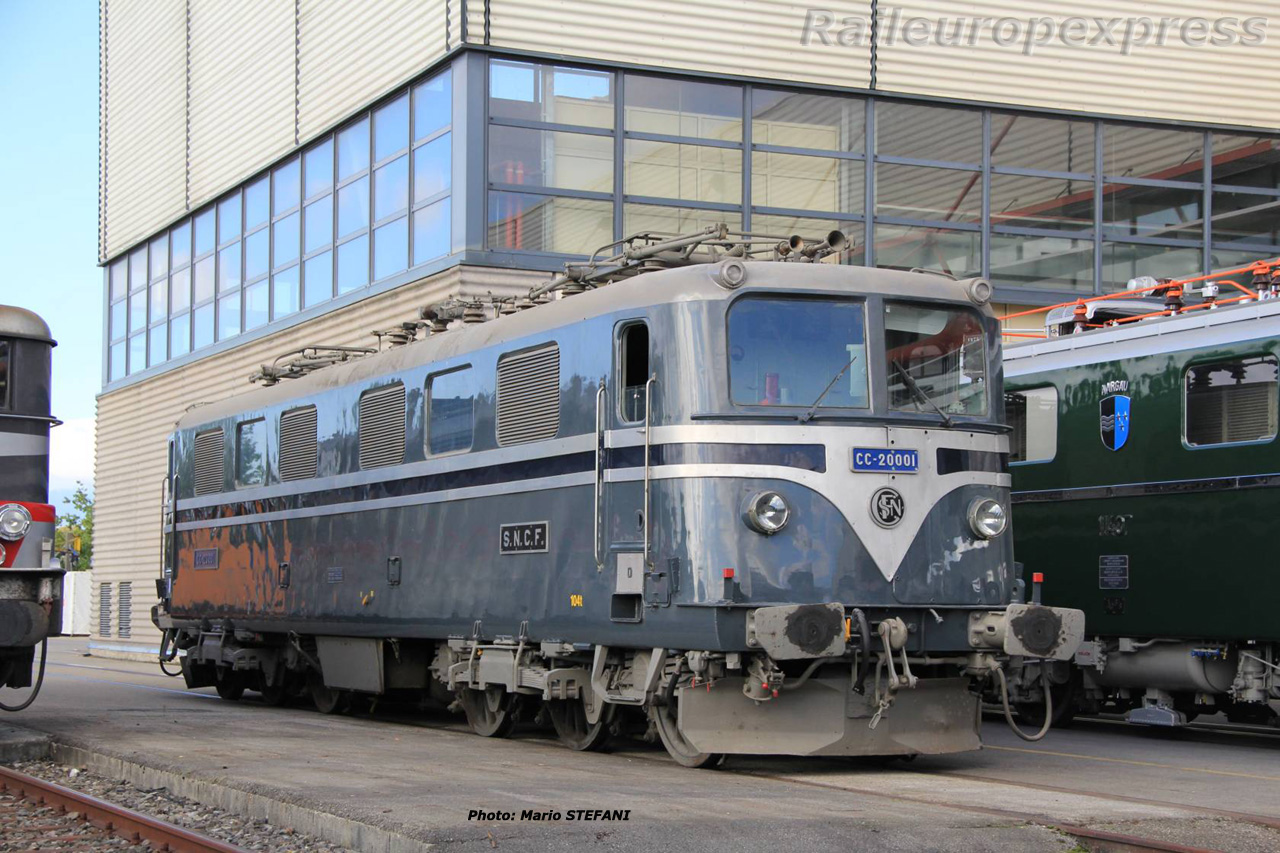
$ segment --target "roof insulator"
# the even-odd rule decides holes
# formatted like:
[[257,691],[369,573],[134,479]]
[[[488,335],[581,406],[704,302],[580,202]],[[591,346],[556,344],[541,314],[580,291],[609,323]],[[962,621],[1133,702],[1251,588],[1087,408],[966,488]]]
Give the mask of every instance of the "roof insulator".
[[462,315],[462,321],[466,324],[484,323],[488,318],[484,306],[480,303],[470,303],[465,308]]

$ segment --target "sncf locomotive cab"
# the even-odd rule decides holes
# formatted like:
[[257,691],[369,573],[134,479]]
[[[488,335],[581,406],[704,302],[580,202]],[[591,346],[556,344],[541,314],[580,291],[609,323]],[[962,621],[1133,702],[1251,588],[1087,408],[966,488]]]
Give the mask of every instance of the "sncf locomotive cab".
[[29,687],[34,649],[43,639],[60,633],[61,570],[53,564],[55,510],[48,502],[49,430],[57,422],[50,414],[51,350],[55,344],[44,321],[30,311],[12,306],[0,306],[0,687]]
[[640,245],[563,277],[561,298],[437,305],[425,311],[427,338],[354,359],[349,350],[312,348],[262,368],[267,387],[187,412],[173,440],[165,574],[155,618],[191,686],[215,685],[225,697],[255,688],[272,697],[303,683],[322,710],[342,708],[341,696],[406,688],[453,692],[478,734],[504,735],[531,701],[544,703],[561,739],[578,750],[598,746],[612,731],[658,738],[682,764],[706,765],[724,754],[913,754],[977,748],[978,691],[1008,655],[1055,658],[1072,655],[1082,633],[1080,613],[1024,603],[1007,529],[1009,492],[999,337],[987,282],[807,262],[758,263],[723,231]]

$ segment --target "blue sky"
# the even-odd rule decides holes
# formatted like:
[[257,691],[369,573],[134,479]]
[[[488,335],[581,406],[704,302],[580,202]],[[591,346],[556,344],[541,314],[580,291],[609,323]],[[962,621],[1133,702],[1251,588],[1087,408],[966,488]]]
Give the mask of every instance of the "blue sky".
[[0,0],[0,112],[5,118],[0,141],[0,301],[34,310],[48,321],[59,344],[54,353],[54,414],[67,422],[54,430],[52,487],[58,507],[77,479],[92,481],[92,421],[101,380],[102,276],[97,264],[98,101],[98,3],[75,0]]

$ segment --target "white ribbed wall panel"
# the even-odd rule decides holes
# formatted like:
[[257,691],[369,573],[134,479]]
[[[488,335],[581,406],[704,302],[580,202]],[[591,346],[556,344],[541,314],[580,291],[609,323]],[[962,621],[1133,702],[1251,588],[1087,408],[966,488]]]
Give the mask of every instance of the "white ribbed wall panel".
[[[1136,0],[1073,0],[1059,3],[1042,0],[988,0],[978,3],[949,0],[904,0],[881,6],[882,11],[899,8],[902,18],[919,17],[934,21],[945,16],[949,33],[958,16],[1014,19],[1082,17],[1091,22],[1093,18],[1201,18],[1234,17],[1240,21],[1256,16],[1270,19],[1265,42],[1256,46],[1186,46],[1174,32],[1164,47],[1138,45],[1126,57],[1118,46],[1069,47],[1056,40],[1024,56],[1022,45],[1000,46],[993,42],[989,23],[975,46],[909,46],[899,38],[894,45],[881,44],[878,53],[878,87],[885,91],[1152,118],[1179,119],[1272,128],[1280,127],[1280,102],[1271,96],[1280,77],[1280,7],[1272,0],[1237,0],[1228,4],[1207,4],[1200,0],[1166,0],[1158,4]],[[1118,42],[1123,23],[1115,31]]]
[[101,244],[105,254],[116,254],[183,213],[185,198],[185,27],[185,5],[180,2],[153,3],[148,0],[104,0],[102,48],[105,52],[100,107],[103,119],[101,156],[103,204]]
[[248,177],[252,173],[288,151],[294,144],[294,9],[290,3],[249,0],[191,0],[190,184],[191,204],[193,208]]
[[869,48],[814,44],[802,48],[801,38],[807,10],[816,6],[833,11],[837,18],[869,15],[869,0],[845,0],[821,4],[772,0],[612,0],[491,0],[490,44],[494,46],[705,72],[865,88],[869,81]]
[[299,129],[303,142],[425,69],[445,52],[446,21],[444,0],[366,0],[350,3],[337,3],[326,0],[301,0],[299,27]]

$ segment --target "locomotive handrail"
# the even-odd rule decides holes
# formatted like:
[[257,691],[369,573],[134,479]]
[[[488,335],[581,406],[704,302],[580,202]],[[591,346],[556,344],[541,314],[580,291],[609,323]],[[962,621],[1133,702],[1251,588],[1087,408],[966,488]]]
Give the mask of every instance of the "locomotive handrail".
[[606,391],[605,383],[602,377],[596,395],[596,422],[595,481],[593,527],[594,534],[593,551],[596,561],[598,573],[604,570],[604,560],[601,553],[600,519],[601,511],[601,498],[603,473],[602,469],[604,433],[602,426],[602,400]]
[[644,559],[647,567],[652,568],[653,564],[650,558],[650,459],[652,408],[652,398],[651,393],[653,385],[657,382],[656,372],[647,379],[645,386],[644,457]]

